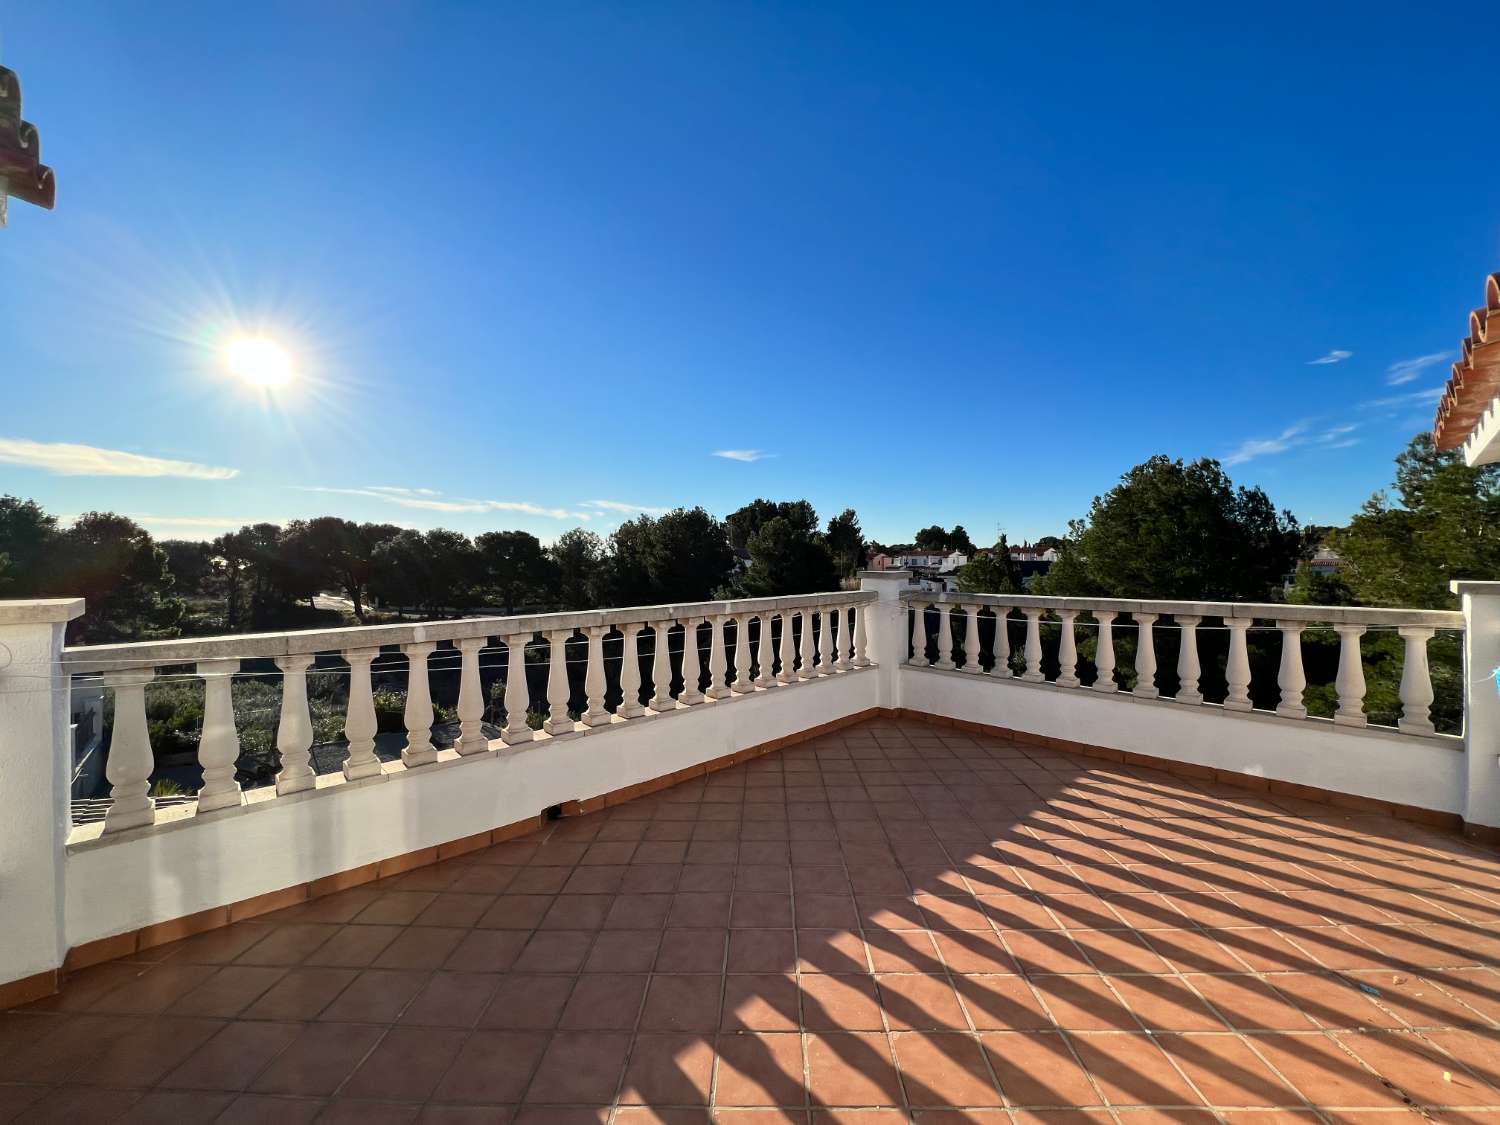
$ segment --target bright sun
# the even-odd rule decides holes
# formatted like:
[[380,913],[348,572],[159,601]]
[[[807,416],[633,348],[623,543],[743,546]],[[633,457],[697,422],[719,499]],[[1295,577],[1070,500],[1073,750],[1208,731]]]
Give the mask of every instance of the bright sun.
[[229,371],[253,386],[268,388],[283,386],[292,380],[295,374],[290,354],[275,341],[262,337],[241,337],[233,340],[226,346],[224,354]]

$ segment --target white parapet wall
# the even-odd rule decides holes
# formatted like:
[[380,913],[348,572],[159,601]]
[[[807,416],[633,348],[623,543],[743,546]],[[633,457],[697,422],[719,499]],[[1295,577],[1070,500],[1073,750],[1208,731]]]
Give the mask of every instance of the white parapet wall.
[[497,739],[491,752],[462,757],[445,750],[434,763],[410,770],[394,762],[380,775],[356,781],[329,778],[319,788],[107,835],[77,833],[67,850],[65,937],[69,947],[290,887],[525,820],[552,806],[616,791],[859,714],[877,706],[877,669],[869,668],[724,698],[656,716],[506,747]]
[[1440,735],[1417,737],[1387,728],[1337,726],[1330,720],[1287,720],[1267,712],[1232,712],[1210,704],[1186,705],[1167,699],[1136,699],[1126,693],[1102,694],[1080,689],[907,665],[900,669],[900,705],[904,709],[1032,734],[1447,813],[1466,813],[1466,765],[1463,739]]

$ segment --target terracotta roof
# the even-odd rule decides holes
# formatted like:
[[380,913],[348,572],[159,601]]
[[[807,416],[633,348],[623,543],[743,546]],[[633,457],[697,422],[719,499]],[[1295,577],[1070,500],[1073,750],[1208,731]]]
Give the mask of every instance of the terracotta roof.
[[7,195],[50,210],[55,203],[55,182],[52,170],[40,162],[39,135],[34,125],[21,119],[21,92],[17,74],[0,66],[0,177],[7,179]]
[[1500,394],[1500,271],[1491,275],[1487,278],[1484,307],[1472,311],[1469,318],[1469,334],[1462,342],[1462,358],[1455,363],[1439,404],[1434,425],[1434,441],[1439,451],[1460,447],[1469,437],[1493,399]]

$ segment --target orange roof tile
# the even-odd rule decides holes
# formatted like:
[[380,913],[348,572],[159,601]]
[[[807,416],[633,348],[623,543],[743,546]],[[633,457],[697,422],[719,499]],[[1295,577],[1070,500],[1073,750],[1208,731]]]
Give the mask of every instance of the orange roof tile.
[[1484,307],[1472,311],[1469,318],[1469,336],[1462,341],[1462,357],[1454,365],[1438,407],[1434,425],[1434,441],[1439,450],[1456,449],[1466,441],[1490,404],[1500,393],[1500,272],[1490,274],[1487,280]]

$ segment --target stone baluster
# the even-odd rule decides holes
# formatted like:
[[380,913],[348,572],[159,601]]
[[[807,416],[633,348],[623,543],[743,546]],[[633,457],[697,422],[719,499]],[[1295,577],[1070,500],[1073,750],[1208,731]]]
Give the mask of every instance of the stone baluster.
[[814,664],[815,625],[813,611],[804,608],[801,612],[802,630],[800,640],[800,655],[797,676],[799,681],[811,680],[817,676]]
[[1078,688],[1081,682],[1077,674],[1076,622],[1077,610],[1064,609],[1058,611],[1060,623],[1059,660],[1060,668],[1056,682],[1058,686],[1068,688]]
[[154,802],[149,795],[149,782],[154,763],[145,708],[144,691],[146,684],[156,677],[152,667],[136,667],[103,673],[103,682],[114,691],[115,714],[106,766],[106,775],[111,785],[112,804],[106,814],[103,831],[107,833],[150,824],[154,822]]
[[488,751],[489,741],[483,732],[482,725],[485,705],[479,655],[488,640],[483,637],[460,638],[454,643],[460,654],[460,686],[457,704],[457,710],[460,723],[460,734],[455,746],[459,754],[466,756]]
[[827,676],[835,673],[838,656],[837,628],[832,607],[825,607],[821,612],[821,631],[819,637],[819,646],[817,668],[820,674]]
[[651,710],[660,713],[672,710],[676,707],[671,695],[670,621],[662,620],[653,622],[653,650],[652,673],[653,694],[649,703]]
[[978,620],[978,604],[969,604],[962,607],[966,617],[965,635],[963,644],[964,660],[961,670],[966,673],[977,674],[981,672]]
[[311,653],[276,657],[275,662],[283,673],[282,699],[277,734],[277,748],[280,759],[280,767],[275,782],[277,795],[283,795],[314,788],[317,777],[310,764],[310,750],[314,734],[307,695],[307,672],[315,660]]
[[1404,642],[1404,658],[1399,690],[1402,712],[1398,722],[1398,729],[1413,734],[1434,734],[1435,728],[1430,717],[1430,706],[1434,698],[1428,662],[1428,643],[1436,633],[1433,627],[1415,625],[1398,626],[1398,632]]
[[780,614],[781,626],[781,634],[779,640],[779,668],[776,674],[777,682],[783,685],[794,683],[796,679],[795,668],[794,626],[792,612],[783,610]]
[[769,611],[762,611],[758,616],[758,630],[756,652],[757,673],[754,682],[758,687],[769,688],[775,684],[771,615]]
[[1156,682],[1157,663],[1155,654],[1153,625],[1157,618],[1155,613],[1132,613],[1138,629],[1137,648],[1135,664],[1136,682],[1132,695],[1146,699],[1158,698],[1159,692]]
[[236,779],[236,763],[240,753],[240,745],[236,729],[232,696],[232,677],[241,665],[238,659],[197,662],[196,672],[205,682],[204,716],[197,756],[203,772],[202,785],[198,794],[197,812],[202,813],[228,807],[238,807],[242,802],[241,788]]
[[1340,652],[1335,681],[1337,704],[1334,722],[1339,725],[1366,727],[1368,721],[1363,709],[1366,684],[1363,668],[1360,638],[1366,630],[1365,625],[1340,623],[1333,626],[1340,639]]
[[1275,713],[1286,717],[1301,719],[1308,715],[1303,699],[1306,683],[1301,650],[1301,636],[1304,625],[1299,621],[1279,620],[1275,623],[1281,634],[1281,652],[1278,680],[1280,699]]
[[752,678],[753,666],[749,636],[750,615],[742,613],[735,616],[735,658],[734,677],[730,686],[733,693],[740,694],[752,692],[756,689]]
[[1115,611],[1091,610],[1097,624],[1096,654],[1095,655],[1096,679],[1090,686],[1092,690],[1102,693],[1114,693],[1119,690],[1114,674],[1116,663],[1113,635],[1113,623],[1116,616]]
[[1201,620],[1201,616],[1182,614],[1173,614],[1179,628],[1179,649],[1177,667],[1179,686],[1174,698],[1177,703],[1196,706],[1204,701],[1199,686],[1201,671],[1196,629]]
[[1036,683],[1044,682],[1045,677],[1041,667],[1042,651],[1040,636],[1040,619],[1044,611],[1039,608],[1022,607],[1026,620],[1025,656],[1026,668],[1021,678],[1026,681]]
[[402,647],[408,658],[408,681],[404,713],[404,718],[407,734],[407,744],[402,753],[402,761],[409,769],[436,761],[436,753],[430,736],[433,717],[428,669],[429,657],[436,647],[435,641],[404,643]]
[[581,719],[590,728],[612,723],[612,716],[605,706],[606,682],[603,651],[605,634],[609,631],[609,626],[597,625],[587,627],[588,648],[585,681],[585,691],[588,707]]
[[1252,711],[1253,704],[1249,695],[1251,672],[1248,654],[1247,634],[1252,622],[1249,618],[1225,617],[1224,622],[1229,631],[1230,644],[1226,665],[1227,694],[1223,704],[1225,710],[1243,712]]
[[575,721],[569,717],[568,708],[570,690],[566,664],[566,647],[573,634],[573,629],[557,629],[547,632],[549,651],[549,666],[547,684],[547,697],[549,705],[549,716],[544,725],[544,731],[555,736],[575,731]]
[[856,617],[854,625],[854,650],[853,667],[860,668],[869,666],[868,649],[869,640],[866,622],[868,611],[868,603],[862,603],[856,611]]
[[641,680],[638,644],[638,636],[642,625],[637,622],[619,626],[623,638],[620,683],[622,697],[616,712],[618,716],[629,719],[644,716],[645,708],[640,699]]
[[353,780],[381,774],[381,763],[374,751],[374,740],[378,729],[372,691],[371,664],[379,654],[378,647],[346,651],[343,655],[350,668],[348,703],[344,728],[348,749],[348,755],[341,769],[346,779]]
[[934,666],[940,669],[950,670],[956,668],[952,658],[953,642],[951,624],[952,607],[946,603],[936,603],[939,617],[937,640],[937,650],[938,658]]
[[1003,678],[1012,678],[1014,674],[1010,666],[1010,648],[1008,628],[1010,607],[996,606],[993,610],[995,625],[995,634],[992,643],[992,655],[993,661],[990,675]]
[[694,617],[678,620],[683,628],[683,654],[681,664],[683,685],[678,697],[679,703],[689,706],[701,704],[705,698],[702,688],[702,673],[699,646],[699,626],[703,619]]
[[501,737],[507,746],[532,741],[535,733],[528,724],[529,696],[525,665],[525,648],[531,638],[531,634],[515,634],[503,638],[508,650],[504,700],[506,723]]
[[849,604],[840,608],[839,614],[838,655],[835,666],[840,671],[850,670],[854,665],[851,661],[851,652],[853,648],[853,635],[852,620],[854,613],[854,607]]
[[927,643],[926,625],[925,621],[926,605],[919,602],[912,603],[913,618],[911,638],[912,653],[910,659],[911,663],[920,667],[927,667],[930,663],[926,655]]
[[722,615],[715,615],[708,618],[711,631],[711,637],[709,667],[709,682],[706,694],[709,699],[717,700],[731,696],[731,690],[727,682],[728,672],[727,647],[725,633],[729,617]]

